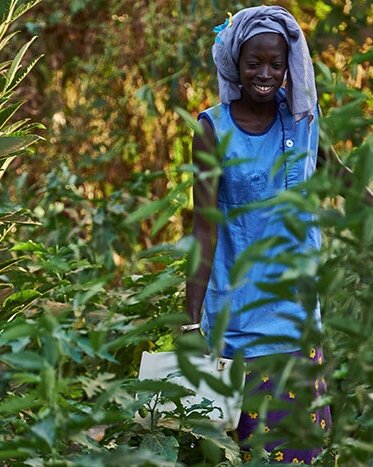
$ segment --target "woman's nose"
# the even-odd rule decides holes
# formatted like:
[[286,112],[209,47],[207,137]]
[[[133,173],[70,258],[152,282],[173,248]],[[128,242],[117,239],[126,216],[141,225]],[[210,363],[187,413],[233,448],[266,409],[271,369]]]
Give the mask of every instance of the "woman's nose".
[[270,69],[270,68],[268,65],[264,65],[259,69],[258,76],[261,79],[267,79],[271,78]]

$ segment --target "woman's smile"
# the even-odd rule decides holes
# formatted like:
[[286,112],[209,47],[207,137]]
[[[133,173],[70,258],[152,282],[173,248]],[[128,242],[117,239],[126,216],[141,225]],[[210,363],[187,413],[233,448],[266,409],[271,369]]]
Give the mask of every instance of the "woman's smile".
[[253,85],[256,90],[260,95],[265,96],[271,93],[271,92],[274,87],[275,86],[261,85],[257,84],[253,84]]

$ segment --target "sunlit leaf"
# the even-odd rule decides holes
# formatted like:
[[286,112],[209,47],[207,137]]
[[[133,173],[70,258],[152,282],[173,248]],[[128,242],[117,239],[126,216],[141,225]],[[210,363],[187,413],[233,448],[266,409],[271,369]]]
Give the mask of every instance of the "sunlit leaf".
[[15,309],[19,307],[23,308],[32,303],[32,302],[43,295],[38,290],[27,289],[29,290],[23,290],[12,294],[5,300],[3,304],[1,313],[7,312]]
[[31,135],[26,135],[22,137],[14,136],[0,136],[0,161],[8,156],[24,149],[38,141],[40,138],[39,136]]
[[11,64],[9,69],[6,74],[6,81],[5,86],[3,92],[8,90],[8,88],[12,85],[13,81],[14,78],[18,70],[21,65],[21,62],[24,56],[28,49],[37,37],[33,37],[30,41],[25,44],[19,51],[13,60]]

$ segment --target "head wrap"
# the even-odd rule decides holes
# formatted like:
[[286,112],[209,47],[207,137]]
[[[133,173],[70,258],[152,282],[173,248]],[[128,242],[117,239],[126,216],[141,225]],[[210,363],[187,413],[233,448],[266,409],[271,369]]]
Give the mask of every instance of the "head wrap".
[[313,115],[317,97],[313,67],[307,44],[302,31],[295,19],[286,9],[278,6],[262,6],[243,9],[234,15],[230,21],[221,26],[217,27],[218,35],[212,49],[214,61],[218,70],[219,91],[221,102],[227,104],[234,100],[240,99],[241,95],[238,66],[240,50],[243,43],[257,34],[271,32],[281,34],[288,46],[288,64],[286,88],[289,107],[296,120]]

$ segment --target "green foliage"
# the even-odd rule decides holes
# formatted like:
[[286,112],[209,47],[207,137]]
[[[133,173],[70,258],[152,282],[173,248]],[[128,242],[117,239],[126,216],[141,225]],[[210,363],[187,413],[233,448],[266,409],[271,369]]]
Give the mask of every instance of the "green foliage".
[[[8,465],[124,466],[243,465],[236,441],[207,420],[212,401],[186,411],[180,400],[188,391],[168,381],[138,381],[136,377],[142,350],[176,350],[183,374],[198,386],[203,379],[218,392],[228,397],[238,388],[244,363],[241,355],[236,355],[231,372],[231,384],[226,384],[192,367],[189,356],[205,352],[205,341],[197,334],[173,339],[184,320],[184,278],[194,272],[200,260],[200,245],[189,236],[191,175],[202,176],[190,162],[190,129],[198,131],[194,115],[216,99],[210,52],[212,24],[221,23],[226,11],[239,8],[238,3],[197,1],[129,2],[70,0],[65,3],[9,0],[0,2],[0,49],[5,59],[0,65],[0,176],[2,184],[0,203],[0,330],[0,458]],[[286,225],[296,238],[303,238],[306,226],[293,215],[303,211],[315,215],[325,234],[321,259],[312,253],[297,254],[286,248],[273,261],[287,264],[286,274],[260,286],[277,298],[292,299],[312,311],[317,295],[321,298],[324,327],[322,336],[310,318],[303,325],[300,346],[306,354],[322,340],[327,363],[315,366],[303,361],[278,357],[252,362],[253,378],[246,388],[244,409],[259,413],[260,423],[251,441],[254,466],[270,461],[263,448],[272,435],[265,432],[264,420],[267,410],[288,408],[285,401],[251,393],[265,373],[277,374],[279,394],[285,387],[295,391],[303,409],[296,414],[297,423],[284,421],[282,429],[297,446],[325,445],[317,465],[369,465],[372,461],[372,315],[373,210],[362,201],[365,186],[372,182],[372,139],[369,135],[371,92],[367,84],[366,52],[362,33],[367,24],[368,2],[288,2],[284,2],[303,22],[316,61],[320,100],[325,116],[322,122],[322,147],[328,153],[333,142],[344,160],[356,173],[347,189],[332,165],[326,164],[302,189],[309,193],[305,200],[298,189],[283,193],[278,199],[261,202],[285,216]],[[279,237],[244,251],[231,270],[231,286],[238,286],[253,262],[266,259],[266,250],[283,244]],[[333,428],[329,436],[310,423],[309,412],[324,404],[332,404]],[[213,334],[213,354],[219,354],[230,307],[225,308]],[[318,377],[326,378],[329,388],[326,396],[316,400],[305,383]],[[47,124],[48,143],[30,150],[41,137],[34,132],[43,126],[29,122],[31,111]],[[221,169],[219,157],[201,152],[200,158],[212,167],[208,177],[219,175]],[[20,32],[16,34],[13,23],[34,6]],[[161,415],[158,405],[167,400],[174,402],[175,410]],[[215,209],[204,214],[217,222],[227,222]],[[31,50],[42,49],[37,60],[30,59]],[[332,34],[337,43],[328,46]],[[39,34],[38,42],[28,35]],[[45,51],[47,56],[34,67]]]

